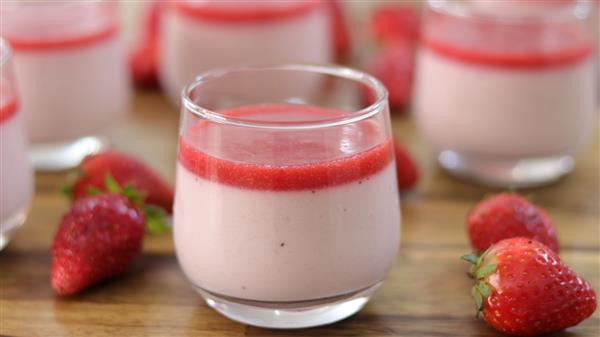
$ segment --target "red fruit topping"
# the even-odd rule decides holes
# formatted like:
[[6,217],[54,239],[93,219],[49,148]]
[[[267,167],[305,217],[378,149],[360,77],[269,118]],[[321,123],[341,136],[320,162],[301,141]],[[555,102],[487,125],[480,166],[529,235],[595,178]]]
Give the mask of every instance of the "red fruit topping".
[[288,0],[286,1],[198,1],[194,2],[188,1],[177,1],[175,5],[179,13],[198,19],[228,22],[260,22],[284,19],[307,13],[324,5],[324,1],[306,1]]
[[140,253],[145,231],[145,220],[142,211],[136,207],[126,198],[120,194],[106,193],[101,195],[91,196],[77,200],[63,218],[54,239],[52,250],[51,284],[58,295],[70,295],[78,292],[94,284],[122,273],[135,257]]
[[534,205],[520,195],[509,193],[501,193],[485,199],[477,204],[470,213],[467,220],[467,229],[473,250],[484,251],[493,244],[504,239],[515,237],[526,237],[543,243],[553,250],[558,253],[559,247],[555,228],[551,219],[543,209]]
[[474,264],[473,275],[476,280],[472,293],[478,310],[486,322],[499,331],[518,336],[534,336],[562,330],[576,325],[593,314],[597,306],[596,295],[589,282],[580,277],[561,261],[556,252],[543,244],[527,238],[509,238],[495,244],[479,258],[469,254],[462,258]]
[[39,50],[46,50],[69,48],[76,48],[86,46],[104,41],[104,40],[115,37],[118,32],[117,26],[111,26],[101,31],[95,32],[91,34],[82,36],[54,38],[41,39],[37,38],[36,39],[17,36],[4,36],[8,41],[15,52],[21,52]]
[[156,42],[152,41],[141,45],[132,52],[129,57],[129,65],[132,78],[135,85],[140,88],[159,88],[158,69],[158,51]]
[[422,41],[424,46],[437,54],[460,62],[498,67],[519,68],[544,68],[576,63],[588,58],[593,54],[593,42],[586,29],[581,26],[579,22],[570,21],[549,23],[543,20],[533,20],[511,25],[502,24],[495,21],[474,19],[467,20],[430,11],[426,17]]
[[158,41],[160,25],[162,18],[164,12],[167,4],[159,1],[152,1],[149,5],[146,15],[143,21],[140,43],[132,52],[129,57],[129,63],[130,69],[134,83],[137,87],[144,88],[159,88],[158,69]]
[[[189,171],[205,179],[243,188],[263,190],[300,190],[324,188],[360,180],[378,172],[387,166],[392,158],[392,141],[385,139],[384,132],[369,120],[348,125],[314,130],[298,130],[287,132],[267,132],[249,128],[243,129],[232,126],[217,125],[202,121],[190,126],[180,139],[178,161]],[[340,111],[301,105],[261,105],[241,107],[220,112],[221,115],[234,116],[249,121],[275,121],[279,123],[329,120],[345,115]]]
[[352,47],[350,30],[340,1],[332,0],[328,0],[330,11],[335,55],[339,59],[348,56]]
[[80,168],[81,174],[79,178],[75,183],[73,187],[73,198],[77,199],[88,196],[90,190],[97,190],[104,191],[108,190],[105,183],[107,175],[111,175],[118,184],[125,187],[131,186],[137,190],[145,196],[144,201],[146,204],[150,204],[162,207],[166,212],[171,212],[174,196],[173,188],[168,184],[157,174],[143,163],[136,159],[126,154],[115,151],[106,151],[88,157],[83,161]]
[[394,109],[403,109],[408,103],[411,95],[413,70],[413,55],[412,48],[405,44],[395,43],[386,46],[372,57],[368,65],[368,71],[379,79],[386,87],[389,93],[389,104]]
[[405,6],[386,6],[376,9],[373,13],[371,19],[371,29],[373,34],[376,39],[385,43],[390,42],[404,41],[410,45],[417,41],[419,34],[419,13],[413,8]]
[[418,170],[414,160],[412,158],[408,151],[396,140],[394,140],[394,146],[396,166],[398,184],[399,190],[404,190],[409,189],[415,186],[418,180],[419,176]]

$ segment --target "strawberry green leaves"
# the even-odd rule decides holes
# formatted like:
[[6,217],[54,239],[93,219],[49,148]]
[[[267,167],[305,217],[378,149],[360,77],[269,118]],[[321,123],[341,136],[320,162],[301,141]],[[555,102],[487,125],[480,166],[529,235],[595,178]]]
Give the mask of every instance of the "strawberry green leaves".
[[491,287],[487,280],[487,276],[496,271],[498,265],[494,263],[483,264],[487,251],[479,256],[472,254],[466,254],[460,258],[474,265],[473,266],[473,272],[470,274],[477,280],[471,290],[471,294],[475,303],[478,317],[483,309],[484,301],[487,297],[491,296],[492,292]]
[[496,270],[497,266],[496,264],[489,264],[477,269],[476,268],[475,275],[476,279],[481,280],[482,280],[488,275]]
[[478,260],[478,257],[476,255],[472,254],[468,254],[464,255],[460,258],[474,265],[476,265]]
[[169,231],[170,227],[166,221],[166,213],[161,207],[147,204],[143,208],[146,219],[146,223],[147,227],[150,233],[157,234],[161,234]]
[[74,190],[72,185],[64,185],[61,189],[61,193],[68,198],[72,198],[73,196]]
[[476,317],[478,316],[481,311],[483,307],[483,300],[484,300],[483,296],[478,290],[477,286],[473,286],[471,290],[471,294],[473,299],[475,303],[476,313]]
[[149,232],[153,234],[161,234],[169,231],[169,226],[166,221],[166,213],[161,207],[144,203],[145,194],[136,190],[135,187],[129,184],[123,187],[113,178],[111,174],[105,174],[105,186],[107,191],[113,193],[121,194],[129,199],[136,206],[143,210],[146,220],[146,226]]
[[[148,232],[155,234],[159,234],[167,232],[170,230],[170,226],[167,221],[168,216],[162,207],[145,203],[146,193],[139,191],[132,184],[127,184],[122,187],[110,173],[104,175],[104,188],[100,188],[95,186],[88,186],[87,191],[88,195],[98,195],[106,192],[120,194],[127,198],[134,205],[143,211],[146,221],[146,225]],[[65,186],[62,190],[63,194],[70,198],[73,196],[73,186]]]

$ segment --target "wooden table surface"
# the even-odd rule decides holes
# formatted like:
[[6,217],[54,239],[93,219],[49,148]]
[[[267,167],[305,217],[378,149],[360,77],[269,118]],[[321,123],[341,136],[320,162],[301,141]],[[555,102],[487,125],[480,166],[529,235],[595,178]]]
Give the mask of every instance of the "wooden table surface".
[[[57,298],[49,285],[50,245],[61,216],[68,209],[68,202],[59,193],[60,187],[72,178],[73,172],[54,174],[36,174],[36,192],[27,221],[0,256],[0,335],[9,336],[310,336],[495,336],[499,335],[475,317],[473,304],[469,294],[471,281],[465,274],[468,268],[458,257],[469,249],[463,227],[465,216],[476,201],[495,190],[475,186],[453,179],[436,167],[434,155],[418,135],[410,115],[393,119],[394,132],[414,152],[422,170],[422,178],[417,190],[401,199],[403,214],[401,248],[392,271],[383,286],[361,312],[339,323],[311,329],[285,331],[256,328],[230,321],[205,305],[192,289],[176,263],[171,235],[147,236],[143,254],[124,276],[91,289],[72,298]],[[599,149],[597,133],[592,142],[578,158],[578,166],[570,176],[551,186],[526,191],[538,203],[547,209],[556,222],[562,246],[561,257],[575,270],[591,282],[596,291],[600,290]],[[178,120],[178,112],[157,92],[137,93],[130,115],[109,134],[114,147],[134,153],[145,160],[173,181]],[[557,336],[600,336],[600,311],[578,326]]]

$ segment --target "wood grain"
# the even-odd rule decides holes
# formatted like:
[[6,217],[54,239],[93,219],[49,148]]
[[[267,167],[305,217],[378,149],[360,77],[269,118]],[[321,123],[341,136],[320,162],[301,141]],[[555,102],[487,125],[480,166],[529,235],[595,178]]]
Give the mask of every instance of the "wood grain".
[[[19,231],[6,249],[0,253],[0,336],[303,336],[500,336],[475,317],[469,293],[470,280],[464,275],[468,267],[457,258],[468,249],[464,229],[464,216],[479,198],[496,190],[478,187],[449,177],[436,166],[433,153],[421,140],[409,115],[393,119],[394,132],[415,153],[424,174],[417,190],[403,197],[402,247],[390,276],[368,305],[357,315],[336,324],[318,328],[290,331],[269,330],[246,326],[230,321],[207,307],[191,288],[177,264],[170,235],[147,236],[143,254],[126,274],[115,280],[100,285],[72,298],[57,298],[51,290],[48,279],[50,262],[49,247],[62,213],[66,211],[68,204],[57,191],[72,178],[73,172],[55,174],[36,174],[36,193],[27,222]],[[526,191],[553,216],[557,224],[562,246],[561,257],[600,291],[600,237],[598,139],[596,135],[594,141],[578,159],[578,167],[572,175],[551,186]],[[133,153],[147,161],[173,182],[178,119],[178,112],[158,93],[137,93],[131,112],[110,135],[114,147]],[[600,316],[599,312],[573,329],[555,336],[600,336]]]

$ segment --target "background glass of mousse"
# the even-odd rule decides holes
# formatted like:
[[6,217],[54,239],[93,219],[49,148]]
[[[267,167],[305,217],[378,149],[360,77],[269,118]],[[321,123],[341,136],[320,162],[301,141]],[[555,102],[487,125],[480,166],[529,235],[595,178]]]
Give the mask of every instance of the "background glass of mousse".
[[[277,328],[298,328],[326,324],[345,318],[360,310],[389,272],[398,250],[400,230],[400,211],[386,91],[380,82],[366,74],[346,68],[290,65],[264,68],[243,68],[210,71],[197,77],[183,92],[174,211],[174,238],[178,260],[187,277],[209,305],[229,318],[252,325]],[[277,91],[267,87],[256,91],[255,83],[280,83]],[[314,90],[296,90],[302,85],[312,85]],[[365,104],[362,93],[373,98]]]
[[116,123],[121,114],[127,110],[130,94],[130,85],[125,51],[119,36],[117,2],[99,1],[39,1],[35,2],[13,2],[3,3],[0,14],[2,33],[13,48],[17,83],[22,101],[21,109],[26,121],[28,136],[31,142],[31,157],[37,170],[58,170],[76,166],[86,155],[98,151],[105,143],[102,137],[91,136]]
[[506,187],[526,187],[552,182],[571,171],[574,166],[573,156],[589,139],[595,125],[597,105],[592,32],[589,22],[591,1],[439,1],[430,0],[425,12],[421,47],[418,56],[415,89],[415,110],[423,134],[440,152],[438,159],[442,167],[455,174],[488,185]]
[[0,223],[0,249],[4,248],[14,231],[24,222],[33,191],[33,172],[28,158],[26,134],[22,116],[19,110],[20,103],[17,90],[15,86],[11,52],[6,42],[0,38]]
[[159,71],[162,85],[173,101],[178,103],[182,88],[192,80],[196,74],[219,67],[297,63],[327,64],[333,61],[332,38],[327,4],[323,1],[216,1],[212,0],[206,1],[177,0],[168,3],[161,26],[160,41],[160,58]]

